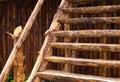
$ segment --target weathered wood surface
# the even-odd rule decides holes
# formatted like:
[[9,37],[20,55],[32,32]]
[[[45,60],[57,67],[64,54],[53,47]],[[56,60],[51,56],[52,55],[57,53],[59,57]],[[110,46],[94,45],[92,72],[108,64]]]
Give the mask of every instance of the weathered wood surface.
[[23,43],[25,40],[33,24],[35,19],[36,19],[38,13],[41,8],[44,1],[45,0],[38,0],[38,4],[37,2],[36,6],[33,11],[27,23],[26,24],[22,33],[20,36],[20,37],[14,47],[5,65],[1,73],[0,78],[0,82],[5,82],[6,79],[12,66],[16,56],[16,54],[23,44]]
[[95,59],[88,59],[78,58],[66,57],[68,58],[63,57],[51,56],[47,57],[44,57],[45,60],[50,62],[59,63],[70,64],[84,66],[96,66],[109,67],[120,67],[120,61],[114,60],[109,60]]
[[68,2],[72,3],[76,2],[74,3],[78,3],[78,2],[82,4],[83,3],[90,3],[93,2],[91,3],[96,2],[98,3],[99,2],[104,2],[102,1],[107,2],[120,1],[118,0],[67,0]]
[[66,72],[51,70],[45,70],[47,71],[39,72],[38,71],[37,75],[42,78],[55,81],[66,82],[119,82],[119,79],[109,78],[97,76],[85,75],[78,74],[74,74]]
[[[24,82],[25,78],[24,67],[24,58],[23,51],[23,47],[21,47],[16,54],[16,56],[13,66],[14,64],[14,81],[17,82]],[[22,32],[22,26],[18,26],[14,31],[13,36],[14,43],[13,44],[15,45],[19,37]]]
[[72,38],[73,37],[120,37],[120,30],[78,30],[76,31],[72,30],[74,31],[71,30],[69,31],[59,31],[53,32],[54,37],[55,36],[68,37]]
[[88,14],[99,13],[105,13],[116,12],[120,11],[120,5],[113,5],[109,6],[101,6],[87,7],[83,7],[69,8],[65,8],[61,9],[62,11],[68,14],[69,13],[71,13],[74,14],[72,13],[77,14],[86,14],[90,13]]
[[116,52],[120,52],[120,45],[118,44],[107,44],[93,43],[50,43],[50,46],[56,48],[69,49],[71,49],[83,51],[107,51]]
[[[14,81],[17,82],[24,82],[25,78],[24,67],[24,58],[23,51],[23,47],[21,47],[16,54],[16,58],[15,58],[13,66],[14,66]],[[16,27],[13,34],[8,32],[7,32],[11,37],[13,40],[13,47],[16,43],[16,42],[18,39],[22,31],[22,26],[18,26],[17,29]]]
[[[34,78],[35,77],[38,70],[41,71],[42,68],[43,70],[42,65],[43,67],[45,60],[44,62],[43,57],[47,56],[50,49],[49,42],[50,44],[53,40],[54,38],[55,37],[51,35],[52,32],[56,30],[60,30],[59,29],[61,25],[57,22],[57,20],[61,15],[62,17],[62,11],[60,10],[58,10],[55,15],[53,19],[53,21],[48,31],[45,33],[46,37],[40,51],[39,50],[39,55],[35,64],[32,71],[30,76],[28,80],[26,81],[28,82],[32,82]],[[66,0],[62,0],[60,5],[59,8],[63,8],[67,6]]]
[[110,23],[116,24],[120,24],[120,17],[93,17],[95,18],[91,17],[87,17],[85,18],[70,18],[62,19],[58,19],[58,22],[62,23],[71,24],[112,24]]
[[[72,72],[71,66],[72,65],[66,64],[64,66],[64,71],[68,72]],[[72,56],[71,51],[70,49],[65,49],[65,57],[71,57]],[[70,30],[71,26],[68,24],[64,24],[64,26],[65,28],[63,29],[67,31]],[[64,37],[64,42],[67,43],[71,42],[71,38],[67,37],[65,39]],[[69,18],[70,16],[71,15],[67,14],[63,17],[65,18]],[[68,5],[68,7],[71,7],[73,5]]]

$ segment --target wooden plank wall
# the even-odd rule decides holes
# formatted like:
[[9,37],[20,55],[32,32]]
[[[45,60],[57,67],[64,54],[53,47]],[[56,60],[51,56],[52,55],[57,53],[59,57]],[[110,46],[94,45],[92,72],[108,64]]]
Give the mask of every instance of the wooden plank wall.
[[[13,47],[12,44],[13,43],[9,36],[5,33],[6,31],[13,32],[14,28],[17,26],[22,25],[24,28],[24,26],[30,15],[37,1],[38,0],[16,0],[16,2],[8,1],[10,2],[0,2],[0,8],[2,16],[0,16],[0,66],[1,64],[0,69],[1,70],[7,59]],[[44,40],[44,33],[49,27],[53,18],[55,11],[56,13],[57,8],[60,3],[61,0],[46,0],[43,7],[42,6],[42,10],[39,14],[37,18],[27,39],[24,44],[24,53],[26,57],[25,62],[26,63],[25,70],[27,70],[27,72],[30,72],[33,67],[34,63],[36,60],[37,54],[38,56],[38,51],[41,47]],[[1,63],[2,61],[2,65]]]

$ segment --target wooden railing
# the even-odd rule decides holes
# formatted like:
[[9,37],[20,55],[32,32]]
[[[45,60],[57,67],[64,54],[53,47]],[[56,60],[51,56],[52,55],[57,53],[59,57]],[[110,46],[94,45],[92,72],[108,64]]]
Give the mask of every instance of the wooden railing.
[[38,1],[29,19],[25,26],[23,31],[20,37],[14,47],[5,65],[1,73],[0,78],[0,82],[5,82],[6,79],[12,66],[16,56],[16,54],[23,44],[32,26],[38,14],[38,13],[42,6],[45,0],[38,0]]
[[[40,51],[39,50],[39,55],[34,67],[30,76],[27,82],[33,82],[34,77],[35,79],[36,74],[38,71],[42,71],[46,69],[46,65],[48,65],[44,63],[45,61],[44,62],[43,57],[47,56],[48,54],[49,56],[50,48],[49,43],[56,41],[56,39],[54,38],[55,37],[50,34],[54,31],[60,30],[59,29],[61,25],[61,24],[57,22],[58,19],[63,16],[62,13],[63,12],[59,9],[58,10],[54,16],[52,23],[48,31],[47,30],[45,34],[46,36],[44,42]],[[59,8],[62,8],[66,7],[67,5],[67,1],[66,0],[62,0],[60,5]]]

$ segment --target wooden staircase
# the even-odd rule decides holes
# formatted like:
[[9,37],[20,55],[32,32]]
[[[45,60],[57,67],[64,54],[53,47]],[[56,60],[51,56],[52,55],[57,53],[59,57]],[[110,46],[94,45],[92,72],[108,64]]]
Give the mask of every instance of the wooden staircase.
[[[120,22],[120,17],[118,16],[112,16],[108,17],[105,13],[112,13],[120,11],[120,4],[114,5],[105,5],[101,2],[109,3],[114,2],[120,2],[120,0],[62,0],[58,10],[55,15],[53,19],[53,21],[48,31],[46,31],[45,36],[45,40],[41,49],[39,52],[39,55],[29,78],[26,82],[40,82],[37,80],[41,80],[39,81],[42,82],[42,79],[50,80],[54,81],[63,82],[67,81],[72,82],[120,82],[120,78],[112,78],[104,76],[100,76],[92,75],[77,73],[74,72],[75,68],[75,66],[85,66],[110,68],[120,68],[120,61],[118,60],[108,60],[106,57],[109,53],[106,52],[115,52],[119,53],[120,51],[120,44],[114,44],[105,42],[101,43],[95,43],[88,40],[87,42],[83,40],[82,39],[82,43],[80,38],[103,38],[106,42],[106,38],[115,37],[120,37],[120,30],[118,29],[113,29],[109,28],[110,24],[112,26],[114,25],[119,26]],[[16,53],[22,45],[25,40],[32,25],[37,15],[39,10],[43,4],[44,0],[38,0],[38,2],[31,16],[26,25],[24,30],[13,49],[3,70],[0,76],[0,82],[5,82],[5,80],[16,56]],[[104,53],[105,59],[99,58],[94,59],[92,58],[83,58],[75,56],[76,51],[84,51],[82,52],[91,51],[95,51]],[[64,64],[63,70],[57,70],[48,68],[49,62]],[[56,49],[62,49],[64,54],[63,55],[63,56],[56,55],[53,53],[55,48]],[[96,3],[102,3],[103,5],[96,6],[99,5]],[[105,14],[100,16],[96,15],[97,14]],[[62,41],[57,38],[63,38]],[[89,5],[93,3],[93,6]],[[88,28],[90,24],[91,28]],[[95,27],[93,30],[92,26]],[[85,29],[83,28],[86,27]]]
[[[39,56],[37,61],[34,67],[30,77],[27,82],[31,82],[34,77],[37,76],[40,78],[49,80],[63,82],[67,81],[72,82],[120,82],[120,79],[118,78],[114,78],[90,75],[78,74],[71,72],[72,71],[76,69],[71,67],[73,66],[71,65],[80,66],[89,66],[96,67],[119,68],[120,66],[120,61],[116,60],[95,59],[81,58],[74,57],[72,52],[76,50],[83,51],[88,51],[111,52],[120,52],[120,44],[116,44],[96,43],[81,43],[78,41],[72,39],[86,38],[99,37],[97,38],[104,37],[104,38],[111,37],[120,37],[120,30],[118,29],[102,29],[102,25],[107,24],[120,24],[120,17],[105,17],[107,16],[101,17],[85,17],[81,15],[86,14],[97,14],[102,13],[100,14],[107,13],[112,13],[120,10],[120,5],[109,5],[86,7],[80,7],[76,6],[81,4],[83,5],[85,4],[96,3],[105,1],[104,2],[120,1],[118,0],[63,0],[61,4],[63,6],[60,6],[58,11],[57,12],[50,28],[46,33],[46,38],[42,48],[39,53]],[[47,66],[49,63],[50,62],[56,63],[60,63],[64,64],[64,69],[62,70],[58,70],[48,69]],[[101,28],[91,29],[80,29],[81,27],[79,26],[84,24],[90,24],[92,25],[97,24],[101,24]],[[64,55],[63,57],[59,56],[55,56],[53,53],[54,48],[59,49],[63,49]],[[65,39],[63,41],[59,41],[58,38],[60,37]],[[76,27],[75,31],[72,26],[76,26]],[[107,55],[107,54],[108,53],[104,54]],[[64,7],[63,5],[64,3]]]

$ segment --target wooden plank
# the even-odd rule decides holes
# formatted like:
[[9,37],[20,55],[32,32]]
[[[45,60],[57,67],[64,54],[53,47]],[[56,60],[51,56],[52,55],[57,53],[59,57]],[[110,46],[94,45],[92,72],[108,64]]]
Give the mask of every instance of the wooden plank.
[[16,43],[11,53],[10,54],[10,55],[1,73],[0,78],[0,82],[5,82],[6,79],[12,66],[16,56],[16,54],[23,44],[31,28],[33,24],[35,19],[36,19],[38,13],[41,8],[44,1],[45,0],[38,0],[38,1],[29,19],[26,24],[22,33],[20,36],[20,37]]
[[120,37],[120,30],[76,30],[78,31],[74,30],[73,31],[71,30],[69,31],[59,31],[53,32],[54,37],[55,36],[68,37],[72,38],[73,37]]
[[120,17],[93,17],[95,18],[91,17],[87,17],[85,18],[68,18],[62,19],[58,19],[58,22],[62,23],[71,24],[112,24],[110,23],[116,24],[120,24]]
[[38,76],[45,79],[50,80],[62,82],[119,82],[120,80],[118,79],[113,78],[109,78],[97,76],[88,75],[76,74],[66,72],[51,70],[45,70],[47,71],[39,72],[37,74]]
[[120,5],[113,5],[109,6],[101,6],[87,7],[83,7],[77,8],[79,7],[73,8],[65,8],[61,9],[62,11],[66,13],[79,14],[86,14],[90,13],[88,14],[99,13],[105,13],[116,12],[120,10]]
[[99,3],[97,2],[104,2],[102,1],[107,2],[120,1],[118,0],[67,0],[68,2],[73,3],[81,3],[81,4],[85,3],[83,4],[88,3],[92,3],[90,2],[94,3],[93,2]]
[[59,43],[50,43],[50,46],[56,48],[69,49],[77,50],[84,51],[107,51],[116,52],[120,52],[120,45],[118,44],[107,44],[93,43],[63,43],[57,42]]
[[[32,82],[34,78],[35,77],[38,70],[41,71],[41,69],[45,69],[41,67],[45,66],[44,65],[43,57],[47,56],[50,49],[49,43],[56,41],[57,40],[53,38],[55,37],[51,35],[51,31],[52,32],[56,30],[59,30],[60,26],[61,26],[60,23],[57,22],[57,19],[62,16],[62,11],[60,10],[58,10],[54,16],[52,23],[48,31],[45,33],[46,35],[44,42],[39,52],[39,55],[35,64],[32,71],[30,76],[28,80],[26,81],[28,82]],[[66,0],[62,0],[60,5],[59,8],[63,8],[67,6]]]
[[70,64],[84,66],[96,66],[109,67],[120,67],[120,61],[114,60],[109,60],[95,59],[88,59],[78,58],[66,57],[68,58],[63,57],[51,56],[47,57],[44,57],[45,60],[50,62],[59,63]]

